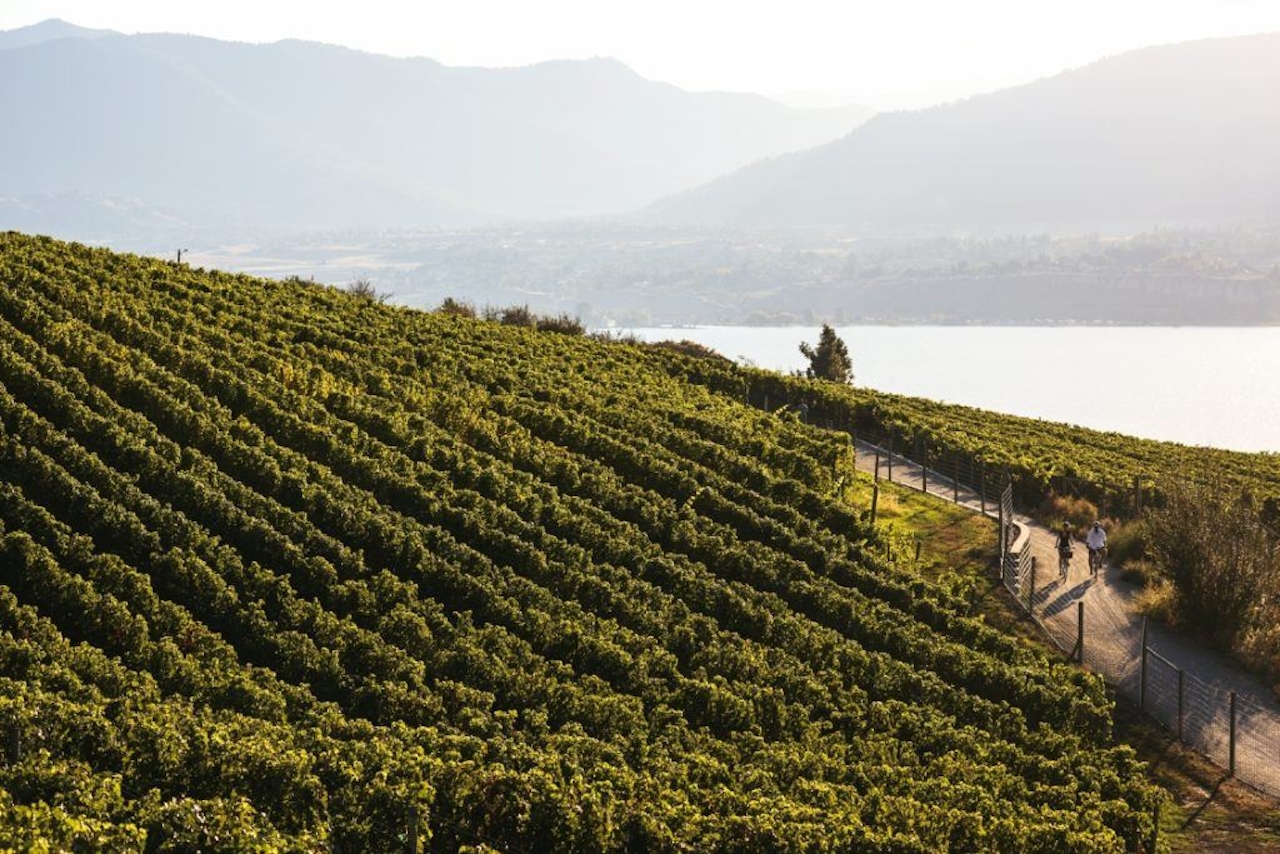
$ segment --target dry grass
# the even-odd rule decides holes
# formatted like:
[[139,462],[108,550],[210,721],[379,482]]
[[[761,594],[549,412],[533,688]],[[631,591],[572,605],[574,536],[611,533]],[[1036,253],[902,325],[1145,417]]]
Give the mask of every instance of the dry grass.
[[1056,529],[1064,521],[1069,522],[1074,530],[1086,528],[1099,518],[1097,506],[1086,499],[1054,494],[1050,494],[1037,510],[1036,516],[1044,525]]
[[1177,593],[1174,586],[1158,575],[1153,573],[1145,576],[1146,582],[1135,601],[1135,606],[1139,613],[1154,620],[1170,625],[1175,621],[1178,610]]

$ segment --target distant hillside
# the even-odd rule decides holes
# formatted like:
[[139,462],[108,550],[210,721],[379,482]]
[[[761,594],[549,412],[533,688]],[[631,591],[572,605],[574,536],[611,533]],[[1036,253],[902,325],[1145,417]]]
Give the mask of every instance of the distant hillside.
[[9,31],[0,31],[0,50],[40,44],[64,38],[92,39],[110,35],[119,35],[113,31],[80,27],[58,19],[49,19],[37,24]]
[[893,229],[1011,227],[1021,231],[1057,225],[1090,226],[1102,223],[1200,221],[1280,214],[1280,115],[1274,94],[1280,91],[1280,34],[1192,42],[1134,51],[1030,84],[918,112],[881,114],[843,138],[812,150],[768,160],[653,206],[644,215],[668,222]]
[[[406,851],[412,818],[428,850],[733,852],[1136,851],[1150,836],[1158,795],[1129,748],[1112,744],[1111,703],[1101,682],[971,617],[968,597],[931,583],[886,555],[892,540],[844,499],[853,473],[850,440],[744,404],[748,372],[672,353],[387,306],[301,281],[267,282],[0,232],[0,748],[0,848],[16,850]],[[682,370],[729,384],[721,393],[679,378]]]
[[796,110],[755,95],[692,93],[644,79],[614,60],[564,61],[510,69],[449,68],[427,59],[397,59],[296,40],[257,46],[178,35],[107,35],[49,21],[33,28],[0,34],[0,114],[19,132],[0,135],[0,196],[49,200],[70,192],[117,196],[166,210],[196,224],[232,222],[287,227],[376,227],[466,223],[512,217],[555,217],[628,210],[769,155],[826,141],[845,133],[869,114],[861,108]]

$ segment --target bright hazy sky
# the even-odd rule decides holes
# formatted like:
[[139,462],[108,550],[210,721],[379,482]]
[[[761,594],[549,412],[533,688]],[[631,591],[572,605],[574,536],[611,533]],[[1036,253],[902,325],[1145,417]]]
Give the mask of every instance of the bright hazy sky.
[[247,0],[0,0],[0,29],[11,29],[56,16],[84,26],[122,30],[184,32],[245,41],[270,41],[292,37],[341,44],[379,53],[428,56],[450,65],[520,65],[553,58],[617,57],[645,76],[694,90],[718,89],[766,93],[820,92],[882,108],[925,105],[1023,82],[1135,47],[1190,39],[1280,30],[1280,3],[1275,0],[991,0],[771,0],[464,0],[404,2],[365,0],[302,3]]

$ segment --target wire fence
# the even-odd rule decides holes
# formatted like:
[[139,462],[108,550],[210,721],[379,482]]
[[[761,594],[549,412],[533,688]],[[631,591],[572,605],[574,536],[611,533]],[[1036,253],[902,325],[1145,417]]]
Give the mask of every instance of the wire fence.
[[1152,641],[1145,620],[1085,596],[1094,583],[1093,577],[1073,580],[1037,555],[1027,527],[1015,517],[1010,483],[992,495],[996,480],[986,477],[976,486],[938,469],[921,466],[892,449],[858,437],[856,444],[858,456],[882,478],[950,500],[999,520],[1000,580],[1018,606],[1067,657],[1103,677],[1115,690],[1176,738],[1240,780],[1275,796],[1280,796],[1280,710],[1266,687],[1236,673],[1203,662],[1204,656],[1173,650],[1179,644]]

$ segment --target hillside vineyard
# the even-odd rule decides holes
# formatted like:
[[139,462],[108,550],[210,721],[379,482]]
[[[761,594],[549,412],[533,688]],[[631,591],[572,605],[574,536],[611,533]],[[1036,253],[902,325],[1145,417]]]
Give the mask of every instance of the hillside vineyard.
[[46,843],[87,849],[403,851],[415,836],[427,851],[484,845],[507,851],[719,851],[1136,850],[1149,835],[1157,796],[1130,750],[1110,743],[1110,707],[1099,680],[1034,654],[967,615],[964,602],[885,563],[876,532],[838,497],[853,468],[849,439],[746,407],[735,397],[678,379],[679,355],[381,305],[330,288],[225,275],[10,233],[0,236],[0,720],[0,848]]

